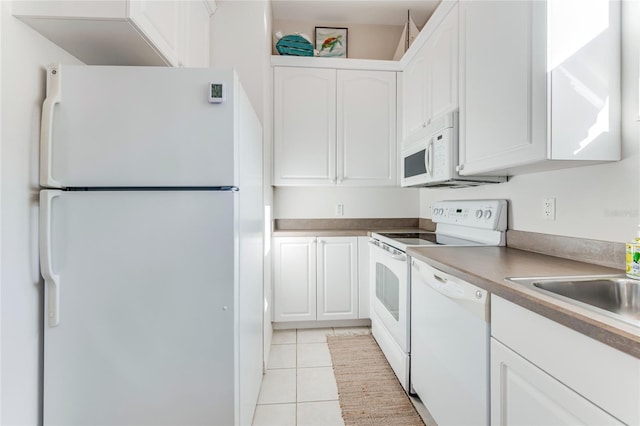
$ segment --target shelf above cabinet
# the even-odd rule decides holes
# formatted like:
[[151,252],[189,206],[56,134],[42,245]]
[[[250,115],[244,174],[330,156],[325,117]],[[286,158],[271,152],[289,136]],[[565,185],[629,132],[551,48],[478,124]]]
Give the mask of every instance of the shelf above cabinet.
[[367,70],[390,71],[402,71],[399,61],[359,59],[339,58],[311,57],[291,56],[271,55],[271,66],[290,67],[319,68],[342,69]]

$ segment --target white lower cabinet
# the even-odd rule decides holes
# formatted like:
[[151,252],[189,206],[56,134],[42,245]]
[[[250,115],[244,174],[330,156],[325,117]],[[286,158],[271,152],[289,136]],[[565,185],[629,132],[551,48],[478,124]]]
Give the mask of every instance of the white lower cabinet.
[[491,425],[603,425],[640,424],[640,360],[513,303],[493,295],[491,301],[492,328],[491,349]]
[[358,319],[358,237],[275,237],[274,242],[274,322]]
[[500,343],[491,338],[492,414],[494,425],[590,425],[613,425],[624,424],[573,390]]

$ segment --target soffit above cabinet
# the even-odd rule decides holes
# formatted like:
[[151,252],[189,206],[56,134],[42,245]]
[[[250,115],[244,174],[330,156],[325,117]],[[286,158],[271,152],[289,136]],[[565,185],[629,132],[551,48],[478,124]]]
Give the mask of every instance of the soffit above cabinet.
[[[13,15],[33,28],[41,34],[85,63],[91,65],[142,65],[157,66],[178,65],[178,61],[171,49],[175,48],[175,39],[152,39],[157,34],[147,34],[145,30],[151,29],[147,22],[136,21],[132,16],[134,10],[138,13],[145,3],[126,0],[108,1],[45,1],[15,0],[12,6]],[[159,18],[159,22],[165,24],[175,18],[166,19],[153,10],[156,15],[150,18]],[[167,51],[161,53],[159,45]],[[142,14],[143,19],[151,19]]]
[[150,46],[148,42],[142,38],[130,22],[123,21],[56,19],[20,18],[26,23],[45,37],[88,65],[134,65],[165,66],[169,65],[158,52]]
[[421,28],[439,4],[441,0],[375,0],[371,1],[355,0],[338,1],[328,0],[273,0],[272,7],[274,20],[347,23],[354,24],[387,25],[404,25],[407,20],[407,10],[411,11],[412,19]]

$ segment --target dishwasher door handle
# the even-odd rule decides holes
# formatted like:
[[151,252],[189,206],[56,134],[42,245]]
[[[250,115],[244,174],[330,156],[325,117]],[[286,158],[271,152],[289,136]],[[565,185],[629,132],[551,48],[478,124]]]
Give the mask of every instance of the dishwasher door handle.
[[488,299],[488,292],[464,281],[456,282],[455,277],[443,277],[431,271],[433,270],[425,271],[421,270],[420,265],[412,261],[412,272],[417,274],[423,282],[435,291],[467,307],[467,309],[477,316],[487,321],[489,320]]

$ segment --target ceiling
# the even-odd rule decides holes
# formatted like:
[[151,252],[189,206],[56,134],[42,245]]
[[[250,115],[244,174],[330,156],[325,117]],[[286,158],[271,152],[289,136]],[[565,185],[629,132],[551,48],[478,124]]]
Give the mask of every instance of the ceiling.
[[423,0],[417,1],[397,0],[272,0],[273,20],[307,21],[364,24],[404,25],[407,20],[407,11],[410,10],[413,21],[421,29],[441,0]]

